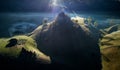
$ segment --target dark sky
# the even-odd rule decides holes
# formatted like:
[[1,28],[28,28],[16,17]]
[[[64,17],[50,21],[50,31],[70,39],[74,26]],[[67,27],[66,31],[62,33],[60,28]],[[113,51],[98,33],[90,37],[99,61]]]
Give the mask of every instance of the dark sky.
[[[66,6],[70,9],[78,11],[120,11],[120,0],[60,0],[62,4]],[[49,7],[49,1],[51,0],[0,0],[0,12],[44,12],[49,11],[52,9],[50,8]]]

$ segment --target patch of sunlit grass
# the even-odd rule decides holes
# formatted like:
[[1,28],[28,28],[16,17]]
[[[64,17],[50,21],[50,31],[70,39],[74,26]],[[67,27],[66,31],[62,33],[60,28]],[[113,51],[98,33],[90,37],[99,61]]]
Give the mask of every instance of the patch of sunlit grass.
[[[42,62],[43,60],[43,63],[50,63],[51,61],[50,62],[50,58],[51,57],[47,56],[37,49],[37,45],[35,41],[30,37],[24,36],[13,36],[15,37],[8,38],[4,38],[0,39],[0,55],[2,55],[14,58],[20,57],[19,56],[21,52],[21,51],[23,47],[26,51],[31,52],[36,55],[37,60]],[[14,46],[10,47],[6,47],[6,46],[9,42],[10,38],[11,40],[13,38],[18,40],[18,43]]]
[[103,70],[120,70],[120,31],[116,31],[118,32],[114,32],[110,34],[104,36],[102,40],[100,42],[100,48],[102,56],[102,60]]

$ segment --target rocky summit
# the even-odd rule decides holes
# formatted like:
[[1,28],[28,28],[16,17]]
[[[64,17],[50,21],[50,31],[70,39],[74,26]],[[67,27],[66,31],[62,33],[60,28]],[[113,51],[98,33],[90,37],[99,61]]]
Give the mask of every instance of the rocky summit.
[[44,53],[50,56],[52,61],[52,63],[64,64],[71,65],[78,65],[79,63],[80,68],[86,70],[86,69],[97,70],[101,70],[101,64],[100,55],[100,51],[97,42],[92,35],[90,30],[86,27],[84,26],[80,26],[79,24],[72,22],[69,16],[68,16],[63,12],[62,12],[58,14],[58,15],[55,19],[55,20],[50,23],[48,23],[38,27],[37,29],[33,31],[31,36],[36,40],[38,47]]

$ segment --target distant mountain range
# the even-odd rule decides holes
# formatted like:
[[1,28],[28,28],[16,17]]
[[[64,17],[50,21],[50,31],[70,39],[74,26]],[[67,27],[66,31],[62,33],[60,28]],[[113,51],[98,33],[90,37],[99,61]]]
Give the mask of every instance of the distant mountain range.
[[[75,10],[78,11],[120,11],[120,0],[60,0],[63,5],[64,5],[69,9]],[[49,6],[50,0],[0,0],[0,12],[42,12],[51,11],[51,8]]]

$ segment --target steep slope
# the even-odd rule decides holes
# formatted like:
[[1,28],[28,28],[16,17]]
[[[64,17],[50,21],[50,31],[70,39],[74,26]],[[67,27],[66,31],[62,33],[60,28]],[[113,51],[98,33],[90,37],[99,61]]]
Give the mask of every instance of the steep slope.
[[103,67],[103,70],[119,70],[120,68],[120,30],[115,32],[114,32],[110,34],[105,35],[100,42],[101,47],[100,45],[101,48],[102,60]]
[[95,69],[100,70],[101,68],[100,52],[98,46],[97,42],[94,38],[89,30],[89,29],[84,26],[80,26],[80,25],[71,21],[70,17],[68,17],[64,12],[60,12],[53,22],[49,23],[45,25],[40,26],[35,30],[32,33],[31,37],[35,39],[38,45],[38,48],[42,50],[41,51],[50,56],[52,60],[52,63],[58,63],[63,64],[74,65],[79,64],[82,69],[90,69],[94,70]]

